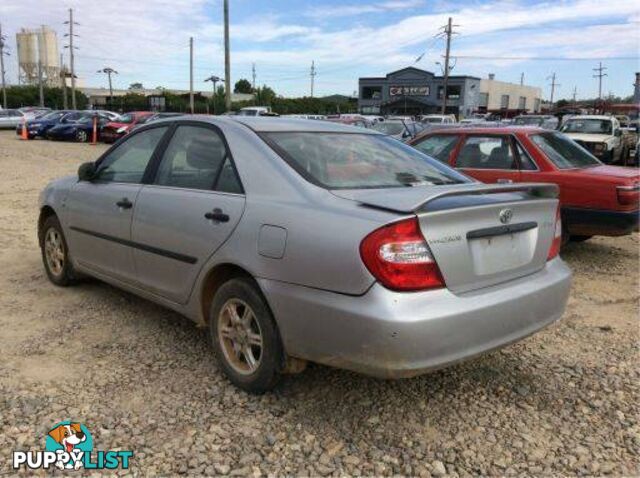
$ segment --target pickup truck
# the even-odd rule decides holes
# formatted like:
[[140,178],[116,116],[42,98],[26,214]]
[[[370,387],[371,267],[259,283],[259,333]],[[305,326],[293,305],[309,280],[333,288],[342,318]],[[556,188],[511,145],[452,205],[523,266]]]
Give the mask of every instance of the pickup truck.
[[559,130],[565,134],[590,152],[603,162],[609,164],[627,164],[630,151],[634,149],[634,136],[621,127],[619,120],[613,116],[599,115],[582,115],[569,118]]

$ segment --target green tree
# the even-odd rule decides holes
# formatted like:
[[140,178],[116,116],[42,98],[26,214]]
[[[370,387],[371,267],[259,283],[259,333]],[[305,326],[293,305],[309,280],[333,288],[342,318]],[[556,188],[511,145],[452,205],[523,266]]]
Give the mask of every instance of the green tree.
[[246,79],[239,79],[235,84],[234,89],[234,93],[240,93],[249,94],[253,93],[253,89],[251,83]]
[[131,83],[129,87],[129,90],[140,90],[144,89],[143,84],[140,82],[133,82],[135,83]]

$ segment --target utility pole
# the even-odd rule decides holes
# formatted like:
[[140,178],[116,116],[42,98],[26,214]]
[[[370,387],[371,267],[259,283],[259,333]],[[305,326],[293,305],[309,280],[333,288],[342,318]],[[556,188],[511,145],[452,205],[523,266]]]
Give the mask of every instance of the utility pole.
[[69,33],[64,36],[69,38],[69,44],[68,46],[70,54],[71,84],[72,96],[71,94],[72,102],[72,107],[74,110],[77,109],[76,95],[76,81],[74,58],[74,35],[73,31],[74,29],[74,25],[79,25],[73,21],[73,9],[69,8],[69,20],[63,23],[69,25]]
[[599,88],[598,98],[601,102],[602,98],[602,79],[604,76],[608,76],[608,74],[604,73],[604,70],[607,70],[607,68],[602,66],[602,62],[599,62],[599,66],[598,68],[594,68],[593,71],[598,72],[592,76],[594,77],[592,78],[598,78]]
[[67,89],[66,84],[67,73],[64,64],[63,58],[63,54],[61,52],[60,57],[60,73],[62,85],[63,97],[63,108],[64,110],[68,109]]
[[577,97],[577,86],[574,86],[573,92],[572,95],[572,100],[574,105],[575,105]]
[[556,74],[557,73],[553,72],[552,76],[547,78],[547,80],[551,79],[551,91],[550,100],[551,106],[553,109],[554,95],[556,86],[557,87],[561,85],[557,83],[556,82]]
[[113,101],[113,97],[112,78],[112,74],[118,74],[118,72],[112,68],[110,67],[106,67],[101,70],[98,70],[97,73],[103,73],[107,74],[108,78],[108,82],[110,95],[110,101]]
[[313,99],[314,93],[314,79],[316,75],[315,64],[313,60],[312,61],[310,73],[310,97],[312,97]]
[[520,80],[520,84],[521,86],[524,85],[524,72],[522,72],[521,75]]
[[459,25],[453,25],[451,16],[450,18],[449,16],[447,25],[444,26],[444,32],[443,32],[446,37],[445,65],[444,68],[443,93],[442,109],[441,110],[442,114],[445,114],[446,110],[447,98],[447,94],[449,75],[450,69],[449,65],[450,59],[451,37],[456,32],[453,32],[453,27]]
[[213,90],[212,99],[212,114],[216,115],[215,114],[215,104],[216,88],[216,84],[218,81],[222,81],[223,79],[217,76],[213,75],[203,80],[206,82],[211,81],[212,83]]
[[224,0],[224,33],[225,55],[225,107],[226,111],[231,111],[231,84],[230,61],[230,51],[229,28],[229,5],[228,0]]
[[6,37],[2,33],[2,29],[0,24],[0,73],[1,79],[3,108],[7,110],[7,104],[6,85],[5,80],[4,57],[5,55],[9,56],[9,53],[4,51]]
[[252,89],[254,92],[255,94],[256,82],[256,74],[255,63],[252,63]]
[[193,37],[190,37],[189,41],[190,55],[190,93],[189,97],[190,101],[190,110],[191,114],[194,114],[194,98],[193,75]]

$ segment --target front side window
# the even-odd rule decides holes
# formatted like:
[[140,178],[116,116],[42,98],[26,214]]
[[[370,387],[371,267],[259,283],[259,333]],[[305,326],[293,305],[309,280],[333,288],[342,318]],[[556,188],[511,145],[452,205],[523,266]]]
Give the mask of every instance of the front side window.
[[307,179],[330,189],[367,188],[382,188],[448,184],[470,182],[468,178],[411,147],[383,135],[364,134],[295,132],[264,133],[263,136],[289,164]]
[[510,170],[517,169],[517,165],[514,159],[513,153],[510,142],[510,136],[470,136],[466,140],[460,151],[455,165],[460,168]]
[[531,135],[530,137],[533,142],[549,159],[554,165],[560,169],[567,169],[591,167],[601,165],[600,161],[579,145],[565,135],[553,132]]
[[141,183],[143,177],[148,164],[163,135],[167,131],[167,127],[160,127],[151,129],[132,135],[115,149],[101,161],[98,167],[97,180],[102,181],[132,183]]
[[[213,190],[221,170],[229,156],[225,145],[220,135],[215,131],[209,128],[197,126],[184,125],[177,128],[162,158],[154,184],[181,188],[205,190]],[[225,173],[225,189],[234,188],[230,184],[235,176],[230,162]],[[225,192],[238,192],[233,190]]]
[[448,163],[450,154],[454,149],[459,137],[456,135],[436,135],[428,137],[419,143],[413,146],[420,151],[445,163]]

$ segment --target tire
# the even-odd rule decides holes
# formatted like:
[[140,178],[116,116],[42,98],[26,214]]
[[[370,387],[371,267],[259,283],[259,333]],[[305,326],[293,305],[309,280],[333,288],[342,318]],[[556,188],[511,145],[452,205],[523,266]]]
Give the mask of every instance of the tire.
[[87,132],[81,129],[77,131],[75,135],[76,139],[76,141],[81,142],[87,142],[89,138],[89,136]]
[[43,263],[47,276],[52,283],[58,286],[64,287],[72,285],[76,282],[76,275],[72,265],[66,240],[57,216],[51,215],[45,219],[41,231],[40,244]]
[[576,242],[578,243],[586,241],[592,238],[594,236],[590,235],[571,235],[570,237],[570,241],[572,242]]
[[216,293],[211,304],[209,319],[210,335],[215,356],[228,379],[236,386],[250,393],[259,394],[273,389],[278,382],[283,365],[283,350],[278,330],[270,310],[258,288],[248,279],[232,279],[221,286]]

